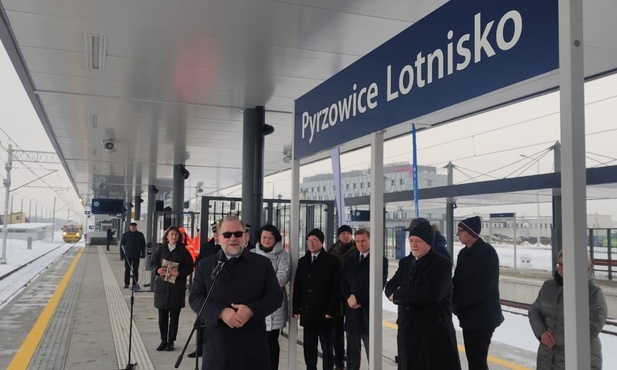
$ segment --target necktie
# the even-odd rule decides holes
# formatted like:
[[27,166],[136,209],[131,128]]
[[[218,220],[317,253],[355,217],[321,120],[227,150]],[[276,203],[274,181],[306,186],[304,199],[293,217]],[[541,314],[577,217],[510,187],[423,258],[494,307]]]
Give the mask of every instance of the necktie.
[[360,262],[362,262],[365,258],[364,254],[361,254],[360,257]]
[[318,256],[314,255],[312,257],[312,262],[310,263],[314,263],[316,261],[317,257]]
[[233,268],[235,264],[237,261],[237,257],[233,257],[228,260],[227,265],[230,267],[228,268]]

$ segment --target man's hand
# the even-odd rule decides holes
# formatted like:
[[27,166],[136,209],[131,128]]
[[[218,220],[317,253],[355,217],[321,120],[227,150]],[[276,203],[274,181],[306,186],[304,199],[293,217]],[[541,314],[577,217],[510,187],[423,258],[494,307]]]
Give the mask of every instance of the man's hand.
[[557,343],[555,338],[551,329],[548,329],[540,335],[540,339],[542,344],[546,346],[548,349],[552,349],[553,346]]
[[165,275],[167,271],[167,269],[163,267],[160,267],[157,271],[159,275]]
[[241,325],[239,326],[242,326],[248,322],[252,317],[253,315],[253,311],[247,306],[243,304],[232,304],[232,308],[236,310],[236,318]]
[[300,320],[301,316],[300,314],[295,314],[293,315],[295,319]]
[[393,295],[394,294],[391,295],[387,298],[392,302],[393,302],[393,298],[394,300]]
[[347,299],[347,303],[349,307],[353,309],[357,309],[361,307],[358,303],[356,298],[353,294]]
[[230,328],[239,328],[242,326],[236,316],[236,312],[233,308],[225,307],[221,312],[220,316],[221,320],[227,324]]

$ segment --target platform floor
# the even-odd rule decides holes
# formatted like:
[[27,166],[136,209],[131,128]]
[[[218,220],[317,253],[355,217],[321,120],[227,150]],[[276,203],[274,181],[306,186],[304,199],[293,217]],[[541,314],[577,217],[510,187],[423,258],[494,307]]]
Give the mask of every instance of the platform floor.
[[[105,251],[105,246],[73,247],[46,270],[14,299],[0,311],[0,369],[126,369],[128,362],[129,312],[131,291],[123,288],[123,263],[119,258],[117,251]],[[159,343],[157,312],[153,305],[153,292],[144,291],[135,293],[131,349],[131,363],[137,363],[136,369],[172,369],[190,332],[195,316],[188,306],[181,313],[178,339],[174,352],[158,352],[154,349]],[[529,369],[535,367],[535,353],[494,342],[491,346],[491,369]],[[396,314],[384,311],[382,368],[386,370],[396,369],[394,358],[396,351]],[[287,368],[288,338],[281,337],[281,369]],[[295,368],[300,369],[304,368],[301,345],[296,345],[297,361]],[[195,369],[194,359],[184,358],[178,369]],[[149,276],[140,266],[141,284],[149,282]],[[463,369],[467,368],[464,353],[460,352]],[[364,357],[362,369],[369,369]],[[462,343],[462,336],[458,333],[459,348]],[[189,344],[189,350],[193,350],[195,345]],[[299,339],[303,335],[299,327]]]

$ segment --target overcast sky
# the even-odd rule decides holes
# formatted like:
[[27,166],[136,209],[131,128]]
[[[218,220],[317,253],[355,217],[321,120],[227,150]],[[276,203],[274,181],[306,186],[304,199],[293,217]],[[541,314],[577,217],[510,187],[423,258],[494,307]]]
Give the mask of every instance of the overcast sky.
[[[83,209],[66,173],[61,165],[49,164],[24,163],[14,162],[11,174],[11,183],[13,211],[20,212],[23,203],[23,209],[26,214],[30,211],[32,215],[31,220],[37,215],[47,217],[52,214],[55,196],[56,200],[56,217],[62,219],[77,219],[83,216]],[[7,174],[5,168],[7,157],[6,149],[10,143],[14,149],[29,151],[54,152],[52,145],[26,94],[24,89],[3,46],[0,47],[0,177],[4,180]],[[3,186],[0,197],[0,210],[4,215],[5,201],[5,190]],[[10,210],[11,199],[8,204]]]
[[[420,165],[430,165],[438,168],[438,173],[446,174],[443,168],[450,160],[459,168],[455,173],[455,183],[490,180],[498,178],[513,177],[553,171],[553,155],[545,150],[560,140],[559,119],[559,95],[554,93],[418,133],[418,156]],[[0,51],[0,143],[6,148],[10,140],[23,150],[54,151],[51,143],[29,101],[5,51],[3,46]],[[617,76],[612,76],[586,84],[586,146],[588,167],[617,164],[617,123]],[[67,212],[67,204],[80,216],[83,211],[63,168],[56,165],[15,164],[12,174],[12,190],[54,170],[58,171],[14,192],[13,211],[19,211],[23,199],[24,209],[42,207],[46,215],[53,207],[53,198],[63,196],[56,206],[62,212]],[[411,140],[409,136],[390,141],[385,146],[385,162],[411,162]],[[265,179],[264,197],[281,194],[287,198],[290,194],[289,171]],[[368,168],[370,164],[370,150],[362,149],[350,155],[344,155],[341,160],[343,171]],[[485,207],[481,209],[456,209],[459,214],[474,212],[516,212],[535,216],[537,208],[532,206]],[[588,213],[610,214],[617,222],[617,201],[612,200],[588,201]],[[330,171],[330,161],[326,160],[302,167],[301,177]],[[550,212],[550,204],[543,204],[540,211],[545,215]],[[239,195],[232,188],[220,192],[224,195]],[[0,149],[0,158],[4,168],[6,153],[4,149]],[[0,198],[0,209],[4,211],[4,192]],[[521,156],[542,157],[538,162]],[[6,173],[2,168],[0,175],[4,180]],[[608,197],[616,198],[610,191]]]

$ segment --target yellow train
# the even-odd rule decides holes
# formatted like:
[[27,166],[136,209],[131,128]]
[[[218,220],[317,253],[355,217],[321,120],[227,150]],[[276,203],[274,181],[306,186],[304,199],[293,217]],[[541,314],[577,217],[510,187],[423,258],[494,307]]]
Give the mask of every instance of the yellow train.
[[78,242],[81,238],[83,234],[82,225],[78,224],[65,224],[62,228],[62,235],[64,242],[69,243],[73,243]]

